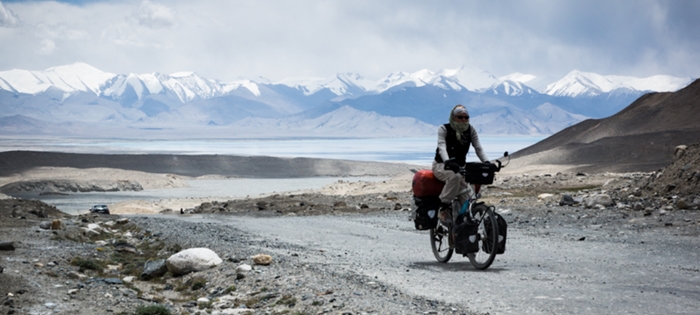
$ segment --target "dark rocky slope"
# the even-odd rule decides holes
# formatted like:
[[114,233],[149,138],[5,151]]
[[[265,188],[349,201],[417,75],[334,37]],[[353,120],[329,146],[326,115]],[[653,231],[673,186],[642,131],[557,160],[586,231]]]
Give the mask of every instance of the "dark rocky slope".
[[653,93],[645,94],[619,113],[604,119],[589,119],[568,128],[538,143],[513,154],[514,160],[537,154],[537,164],[578,165],[578,171],[591,172],[629,172],[638,171],[647,172],[657,170],[668,165],[673,161],[673,152],[677,145],[691,145],[700,141],[700,79],[685,88],[673,93]]

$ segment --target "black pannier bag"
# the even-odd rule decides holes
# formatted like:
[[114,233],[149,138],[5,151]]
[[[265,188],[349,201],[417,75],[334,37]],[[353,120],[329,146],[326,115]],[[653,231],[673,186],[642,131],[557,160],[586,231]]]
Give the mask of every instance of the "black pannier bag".
[[472,184],[483,184],[487,185],[493,183],[494,177],[497,167],[495,164],[487,163],[481,163],[471,162],[465,164],[465,181]]
[[[494,211],[494,214],[496,218],[498,230],[498,239],[497,254],[504,254],[506,246],[507,228],[507,224],[504,218],[499,214]],[[488,219],[491,217],[486,217],[484,221],[485,228],[488,234],[491,230],[491,220]],[[490,253],[490,243],[486,241],[483,245],[483,250],[488,253]]]
[[437,227],[438,218],[437,216],[441,203],[440,198],[436,196],[420,197],[413,196],[414,203],[413,216],[412,216],[417,230],[428,230]]
[[466,220],[466,221],[456,226],[454,230],[455,240],[455,250],[457,254],[464,254],[477,252],[479,249],[478,243],[480,239],[478,232],[478,225]]

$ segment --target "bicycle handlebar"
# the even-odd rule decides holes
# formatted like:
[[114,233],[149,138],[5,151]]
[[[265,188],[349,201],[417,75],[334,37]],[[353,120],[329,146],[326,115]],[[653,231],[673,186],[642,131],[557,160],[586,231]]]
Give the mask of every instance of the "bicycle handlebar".
[[[499,171],[508,164],[504,165],[503,164],[499,159],[494,160],[497,164],[495,172],[499,172]],[[465,166],[460,166],[459,169],[459,173],[460,173],[464,174],[466,171]],[[502,158],[509,157],[509,153],[506,151],[503,156]],[[451,158],[447,161],[454,161],[455,159],[456,158]],[[493,164],[493,163],[488,162],[488,163]]]

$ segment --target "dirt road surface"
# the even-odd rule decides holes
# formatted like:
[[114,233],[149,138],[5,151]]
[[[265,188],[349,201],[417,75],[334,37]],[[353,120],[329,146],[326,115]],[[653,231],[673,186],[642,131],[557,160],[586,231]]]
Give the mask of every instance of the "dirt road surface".
[[433,258],[427,231],[416,231],[406,212],[389,212],[371,215],[321,216],[296,217],[292,216],[262,217],[238,216],[209,217],[196,215],[185,219],[229,225],[257,236],[262,244],[274,243],[280,245],[261,248],[275,255],[284,256],[296,253],[309,264],[320,264],[340,272],[361,273],[407,293],[445,302],[476,313],[504,314],[700,314],[700,247],[697,237],[675,235],[674,228],[645,231],[620,231],[599,226],[542,228],[510,224],[506,254],[497,256],[495,263],[485,272],[472,267],[467,258],[455,254],[448,264],[439,263]]

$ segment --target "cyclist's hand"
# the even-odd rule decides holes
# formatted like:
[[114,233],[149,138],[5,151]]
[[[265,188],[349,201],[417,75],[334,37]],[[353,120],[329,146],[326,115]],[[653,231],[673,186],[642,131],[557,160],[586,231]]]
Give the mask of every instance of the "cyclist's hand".
[[447,170],[451,170],[456,173],[458,173],[460,169],[460,167],[458,163],[452,160],[449,160],[444,163],[444,169]]

